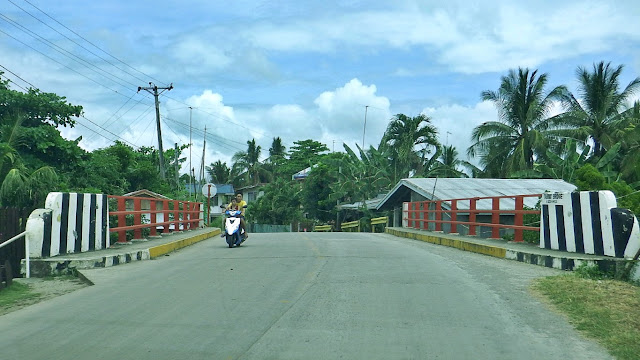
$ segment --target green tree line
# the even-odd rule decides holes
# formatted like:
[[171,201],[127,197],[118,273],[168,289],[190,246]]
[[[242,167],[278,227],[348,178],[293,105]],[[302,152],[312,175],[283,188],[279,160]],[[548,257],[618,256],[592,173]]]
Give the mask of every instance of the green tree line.
[[[392,117],[378,144],[365,149],[343,145],[344,151],[330,152],[326,145],[312,139],[298,140],[288,150],[279,137],[273,138],[271,146],[265,150],[253,139],[247,142],[247,150],[234,153],[231,165],[218,160],[206,167],[206,181],[232,184],[236,187],[260,186],[265,195],[250,204],[249,213],[252,220],[260,223],[285,224],[305,218],[315,221],[326,222],[336,219],[336,204],[362,202],[388,192],[402,177],[549,178],[561,179],[574,184],[581,190],[611,189],[618,196],[620,205],[640,213],[640,170],[637,165],[640,155],[640,103],[629,103],[640,86],[640,78],[636,77],[628,84],[619,84],[623,67],[599,61],[590,68],[576,68],[577,92],[572,94],[565,85],[548,88],[548,74],[524,68],[513,69],[501,77],[499,89],[482,91],[481,100],[492,102],[498,111],[498,118],[473,128],[471,147],[462,150],[467,159],[462,158],[459,149],[438,143],[438,130],[428,116],[398,114]],[[157,151],[153,148],[134,148],[121,142],[88,153],[77,145],[81,139],[67,140],[60,136],[57,126],[74,126],[76,117],[82,115],[82,107],[69,104],[64,97],[31,89],[25,93],[9,89],[7,82],[0,82],[0,206],[41,206],[48,191],[93,191],[116,195],[143,188],[178,198],[187,196],[183,186],[193,180],[190,175],[182,175],[176,183],[175,167],[168,167],[167,180],[161,180],[158,171]],[[165,158],[185,162],[181,154],[186,146],[165,151]],[[293,180],[292,175],[307,168],[311,170],[305,180]],[[550,114],[557,103],[563,108],[559,114]]]

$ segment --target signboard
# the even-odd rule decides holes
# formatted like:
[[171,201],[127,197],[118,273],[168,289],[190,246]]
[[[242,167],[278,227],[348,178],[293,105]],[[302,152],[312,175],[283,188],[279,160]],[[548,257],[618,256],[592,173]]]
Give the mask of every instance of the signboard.
[[212,183],[208,183],[204,185],[202,189],[202,192],[205,197],[213,197],[216,195],[217,191],[216,185]]

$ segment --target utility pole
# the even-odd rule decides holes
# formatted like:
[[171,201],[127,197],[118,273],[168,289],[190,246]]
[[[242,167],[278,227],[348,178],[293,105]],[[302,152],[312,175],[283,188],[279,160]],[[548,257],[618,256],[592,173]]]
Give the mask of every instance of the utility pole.
[[[192,166],[192,149],[193,145],[192,140],[192,107],[189,107],[190,111],[190,120],[189,127],[190,133],[189,154],[189,168],[191,172]],[[191,174],[189,174],[190,176],[190,182],[189,180],[190,188],[190,200],[191,198],[191,193],[192,191],[195,196],[195,189],[193,183],[194,178],[191,178]]]
[[362,148],[364,151],[365,135],[366,129],[367,111],[369,106],[367,104],[365,107],[365,115],[364,120],[363,135]]
[[206,141],[206,134],[207,130],[206,125],[204,131],[203,149],[201,165],[200,172],[200,179],[202,183],[203,184],[204,184],[204,180],[206,176],[205,173],[205,161]]
[[150,86],[146,87],[138,87],[138,92],[141,90],[145,90],[153,95],[155,99],[156,114],[157,128],[158,142],[159,154],[160,174],[162,179],[165,180],[166,178],[165,174],[164,161],[164,156],[163,151],[161,130],[160,119],[159,101],[158,98],[159,95],[158,90],[163,90],[161,93],[165,91],[165,90],[170,91],[173,87],[171,82],[170,87],[159,87],[149,81]]
[[178,149],[178,145],[179,144],[175,143],[175,176],[176,186],[176,190],[180,191],[179,172],[179,158],[178,153],[179,153]]

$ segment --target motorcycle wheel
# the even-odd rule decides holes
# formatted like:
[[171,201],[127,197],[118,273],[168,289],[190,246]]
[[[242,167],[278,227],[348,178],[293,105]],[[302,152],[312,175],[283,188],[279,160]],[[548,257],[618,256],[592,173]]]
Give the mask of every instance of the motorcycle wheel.
[[234,239],[233,235],[226,234],[226,242],[228,243],[228,247],[231,248],[232,248],[234,243]]

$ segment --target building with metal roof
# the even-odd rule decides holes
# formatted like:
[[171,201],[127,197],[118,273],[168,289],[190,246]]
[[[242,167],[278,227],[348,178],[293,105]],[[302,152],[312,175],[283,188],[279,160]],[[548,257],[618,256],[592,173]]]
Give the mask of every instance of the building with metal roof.
[[[376,210],[393,210],[393,226],[400,226],[402,214],[402,202],[410,202],[432,200],[443,200],[501,196],[541,194],[548,191],[555,192],[570,192],[576,190],[576,186],[559,179],[492,179],[470,178],[408,178],[400,181],[377,205]],[[479,200],[476,205],[478,210],[491,210],[491,200]],[[500,209],[514,209],[515,205],[512,199],[501,199],[500,204]],[[536,206],[538,198],[525,198],[525,206],[532,208]],[[461,202],[457,208],[461,209],[468,208],[468,203]]]

